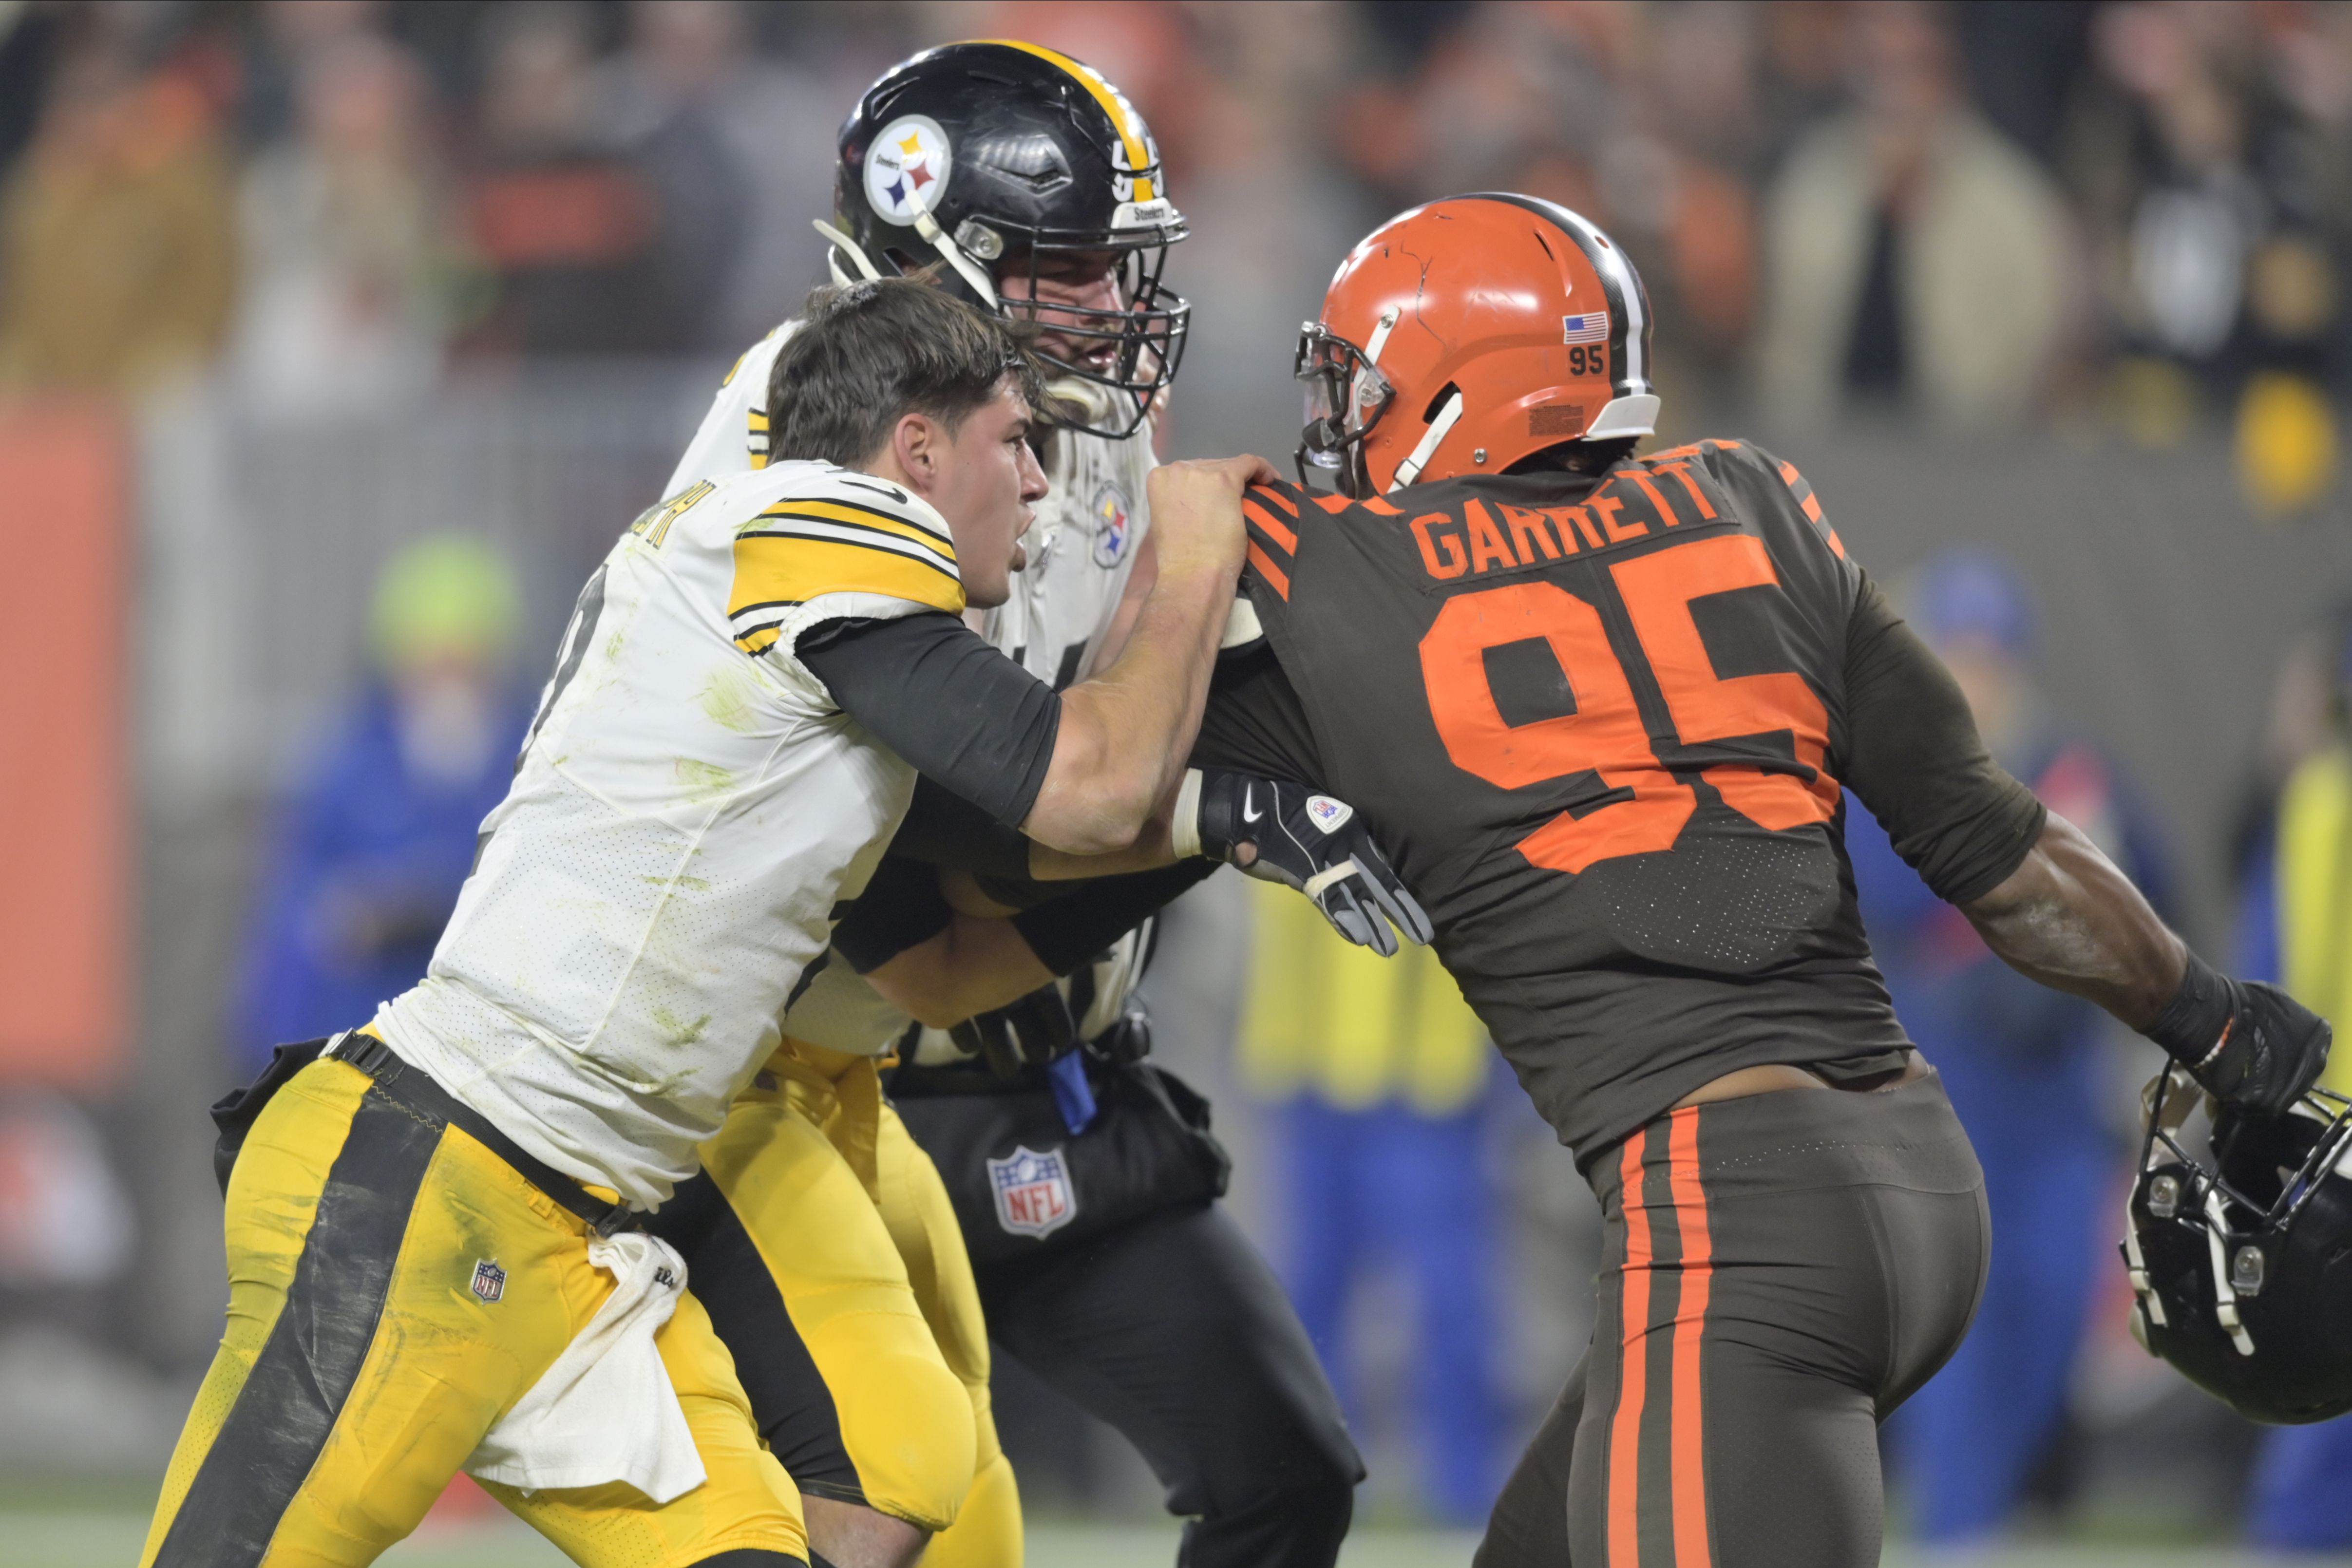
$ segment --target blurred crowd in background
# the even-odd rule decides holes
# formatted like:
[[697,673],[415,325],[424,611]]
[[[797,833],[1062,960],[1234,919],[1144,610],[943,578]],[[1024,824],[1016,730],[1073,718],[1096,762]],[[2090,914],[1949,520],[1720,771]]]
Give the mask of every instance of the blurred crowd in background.
[[[217,1216],[184,1121],[276,1042],[343,1027],[422,971],[536,690],[549,613],[649,493],[719,371],[823,279],[835,129],[869,79],[916,48],[959,37],[1035,37],[1099,67],[1150,119],[1193,234],[1169,270],[1199,313],[1161,444],[1172,455],[1287,450],[1297,426],[1290,338],[1352,239],[1412,202],[1473,189],[1518,189],[1588,214],[1635,256],[1653,299],[1664,437],[1758,424],[1795,449],[1900,451],[1882,496],[1912,483],[1949,517],[2008,479],[2026,521],[1890,537],[1913,615],[1958,672],[2001,760],[2110,849],[2205,947],[2333,1009],[2352,961],[2352,625],[2337,435],[2352,378],[2352,3],[2068,0],[1106,5],[344,0],[0,2],[0,410],[110,405],[137,426],[131,566],[166,629],[206,602],[268,651],[223,675],[197,634],[133,643],[132,675],[194,696],[125,706],[140,730],[139,1034],[110,1077],[44,1072],[41,1039],[0,1040],[0,1469],[49,1460],[48,1424],[75,1423],[94,1462],[147,1462],[216,1331]],[[1152,994],[1178,1065],[1212,1085],[1240,1163],[1234,1202],[1276,1258],[1373,1458],[1373,1511],[1475,1524],[1583,1337],[1598,1227],[1583,1191],[1426,954],[1384,965],[1328,941],[1303,905],[1222,878],[1177,910]],[[1866,918],[1906,1023],[1943,1070],[1990,1170],[1997,1260],[1975,1338],[1889,1434],[1899,1518],[1928,1540],[1962,1544],[2102,1498],[2102,1476],[2164,1487],[2185,1523],[2282,1545],[2352,1545],[2352,1516],[2323,1500],[2352,1477],[2352,1434],[2270,1444],[2169,1381],[2124,1340],[2111,1249],[2139,1058],[2094,1013],[2011,979],[1856,812],[1850,830]],[[2126,562],[2118,589],[2000,552],[2097,505],[2118,465],[2200,475],[2193,505],[2257,531],[2219,610],[2194,559]],[[1067,1507],[1132,1507],[1139,1472],[1070,1415],[1013,1387],[999,1396],[1025,1491]],[[520,434],[438,490],[426,430],[538,428],[565,425],[560,473],[530,466]],[[258,760],[184,810],[198,732]],[[2183,706],[2246,716],[2226,747],[2164,732],[2171,679]],[[2211,674],[2186,628],[2199,613],[2266,636]],[[2126,651],[2065,701],[2093,627]],[[213,719],[247,685],[278,707],[249,732]],[[2190,1473],[2137,1469],[2158,1435],[2185,1433]],[[2205,753],[2189,785],[2149,763],[2169,750]],[[1236,981],[1254,951],[1292,984]],[[230,522],[190,525],[198,491]]]
[[766,329],[822,272],[808,220],[829,210],[829,135],[864,82],[911,48],[953,36],[1052,34],[1122,85],[1154,125],[1178,196],[1218,265],[1327,266],[1300,238],[1349,235],[1417,199],[1506,187],[1559,200],[1600,221],[1637,256],[1656,307],[1660,385],[1685,417],[1760,395],[1791,422],[1823,422],[1863,403],[1963,429],[2110,421],[2153,445],[2179,440],[2200,415],[2236,420],[2257,499],[2284,509],[2312,502],[2332,470],[2335,404],[2352,376],[2352,11],[2337,5],[1982,0],[1973,4],[660,4],[139,1],[0,6],[0,385],[129,388],[217,364],[257,408],[300,417],[425,397],[448,366],[537,357],[724,352]]

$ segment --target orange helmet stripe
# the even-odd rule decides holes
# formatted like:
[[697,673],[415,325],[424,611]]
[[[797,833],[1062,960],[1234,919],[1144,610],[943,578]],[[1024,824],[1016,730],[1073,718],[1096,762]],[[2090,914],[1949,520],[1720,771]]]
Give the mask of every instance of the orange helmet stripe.
[[974,41],[1014,48],[1047,61],[1066,70],[1102,108],[1122,141],[1134,183],[1133,201],[1140,203],[1156,199],[1156,182],[1144,172],[1154,165],[1143,139],[1139,117],[1100,73],[1055,50],[1018,39],[998,38]]

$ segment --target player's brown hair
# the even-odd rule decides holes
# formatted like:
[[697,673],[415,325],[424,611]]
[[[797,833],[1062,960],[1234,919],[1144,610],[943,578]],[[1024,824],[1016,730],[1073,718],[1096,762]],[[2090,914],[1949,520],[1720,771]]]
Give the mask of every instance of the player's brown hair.
[[767,392],[770,461],[819,459],[849,467],[875,456],[906,413],[922,413],[955,431],[965,418],[992,400],[1009,375],[1034,410],[1042,407],[1043,380],[1027,343],[1035,331],[1026,324],[987,314],[917,278],[887,278],[822,287],[810,295],[800,322],[775,359]]

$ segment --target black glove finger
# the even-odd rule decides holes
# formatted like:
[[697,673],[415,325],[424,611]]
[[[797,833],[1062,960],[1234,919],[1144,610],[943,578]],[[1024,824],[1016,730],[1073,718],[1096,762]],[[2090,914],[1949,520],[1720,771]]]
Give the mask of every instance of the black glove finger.
[[1076,1032],[1069,1009],[1057,987],[1047,985],[1022,998],[1003,1010],[1018,1041],[1020,1059],[1034,1065],[1043,1065],[1060,1056],[1074,1043]]
[[1433,930],[1425,913],[1402,884],[1375,845],[1366,837],[1355,848],[1353,856],[1363,886],[1379,910],[1407,940],[1424,946],[1433,939]]
[[950,1028],[950,1040],[966,1054],[982,1056],[998,1078],[1008,1081],[1018,1076],[1021,1066],[1003,1012],[996,1011],[975,1016]]
[[1349,942],[1370,948],[1382,957],[1392,956],[1398,950],[1397,938],[1386,921],[1379,916],[1359,891],[1360,877],[1352,876],[1331,884],[1323,891],[1318,900],[1331,922]]
[[2332,1030],[2323,1022],[2315,1029],[2280,1030],[2265,1043],[2268,1047],[2259,1075],[2264,1082],[2266,1107],[2273,1114],[2285,1113],[2301,1101],[2325,1071],[2332,1039]]
[[[2332,1040],[2332,1026],[2280,988],[2262,982],[2241,982],[2238,988],[2239,1006],[2231,1022],[2231,1036],[2215,1066],[2217,1077],[2226,1073],[2236,1081],[2225,1097],[2271,1114],[2283,1113],[2298,1103],[2325,1071]],[[2238,1059],[2234,1073],[2230,1071],[2233,1055]]]
[[1118,1066],[1131,1066],[1146,1058],[1150,1051],[1152,1032],[1149,1015],[1141,1008],[1131,1008],[1086,1044],[1099,1058]]

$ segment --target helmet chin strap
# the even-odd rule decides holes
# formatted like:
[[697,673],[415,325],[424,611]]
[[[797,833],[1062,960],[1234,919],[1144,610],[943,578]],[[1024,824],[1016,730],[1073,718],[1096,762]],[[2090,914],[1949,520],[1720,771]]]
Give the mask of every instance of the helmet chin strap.
[[1002,303],[992,277],[940,226],[919,193],[910,190],[907,194],[917,233],[940,254],[992,311],[1002,309]]
[[1458,388],[1440,410],[1412,453],[1398,467],[1388,490],[1391,492],[1413,483],[1432,458],[1435,451],[1463,415],[1466,402]]
[[1048,382],[1045,389],[1052,398],[1075,404],[1091,420],[1107,420],[1118,412],[1108,389],[1076,376],[1060,376]]
[[824,220],[813,220],[813,228],[830,242],[827,257],[829,270],[835,284],[845,286],[854,281],[842,266],[842,257],[845,253],[866,280],[878,280],[882,275],[854,240],[845,232]]

